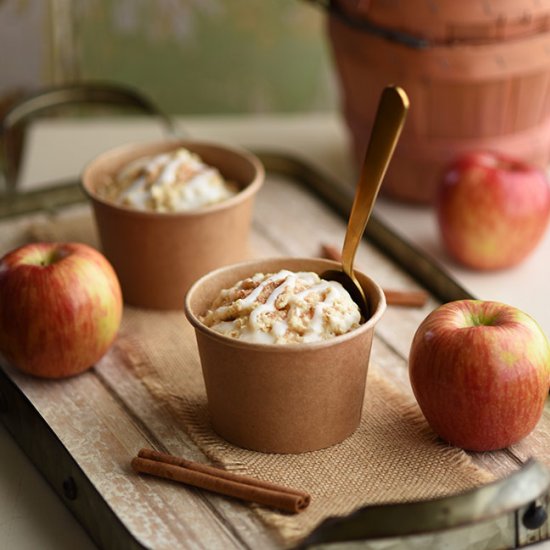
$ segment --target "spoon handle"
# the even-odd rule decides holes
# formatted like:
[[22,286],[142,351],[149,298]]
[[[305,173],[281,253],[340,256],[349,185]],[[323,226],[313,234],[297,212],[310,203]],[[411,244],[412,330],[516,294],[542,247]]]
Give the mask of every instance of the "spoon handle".
[[397,86],[389,86],[384,89],[380,99],[363,164],[350,215],[342,252],[342,261],[343,271],[351,277],[353,273],[353,264],[355,255],[374,205],[379,189],[403,127],[409,105],[409,100],[403,89]]

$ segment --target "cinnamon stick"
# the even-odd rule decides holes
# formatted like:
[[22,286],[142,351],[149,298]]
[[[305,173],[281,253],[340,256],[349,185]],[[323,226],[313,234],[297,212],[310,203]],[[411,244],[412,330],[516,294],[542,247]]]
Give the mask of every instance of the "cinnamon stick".
[[213,467],[149,449],[141,449],[136,457],[132,460],[131,464],[134,471],[180,482],[227,496],[295,513],[303,510],[310,504],[310,495],[304,492],[296,490],[272,483],[237,474]]
[[386,299],[386,303],[389,305],[409,307],[421,307],[426,304],[428,297],[424,291],[416,290],[405,291],[389,289],[383,289]]
[[[407,307],[421,307],[426,304],[428,297],[427,293],[421,290],[406,290],[406,291],[390,289],[383,289],[386,299],[386,303],[389,305],[395,305]],[[333,246],[326,244],[321,244],[321,256],[324,258],[334,260],[340,262],[342,258],[340,252]]]

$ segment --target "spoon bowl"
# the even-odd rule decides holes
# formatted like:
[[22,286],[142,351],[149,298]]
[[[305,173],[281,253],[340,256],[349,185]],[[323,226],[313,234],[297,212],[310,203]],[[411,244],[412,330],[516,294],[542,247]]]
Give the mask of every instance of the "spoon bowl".
[[370,307],[364,291],[354,274],[353,267],[355,255],[371,213],[382,182],[402,130],[409,106],[409,100],[403,89],[397,86],[388,86],[382,92],[366,153],[364,159],[348,223],[342,251],[342,270],[327,270],[321,274],[321,279],[337,281],[342,284],[359,307],[364,321],[370,317]]

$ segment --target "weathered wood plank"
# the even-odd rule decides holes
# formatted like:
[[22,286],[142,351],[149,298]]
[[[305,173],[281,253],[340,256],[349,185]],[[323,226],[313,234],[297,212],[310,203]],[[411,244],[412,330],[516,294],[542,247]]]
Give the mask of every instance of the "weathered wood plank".
[[[143,544],[157,548],[173,548],[186,540],[192,548],[213,548],[216,544],[231,548],[249,547],[239,530],[225,520],[217,507],[233,507],[237,525],[245,524],[241,532],[253,531],[245,523],[255,523],[254,539],[265,547],[272,547],[271,540],[262,532],[262,528],[245,507],[222,498],[152,478],[146,479],[131,473],[129,462],[141,447],[157,446],[158,441],[149,426],[144,426],[105,386],[102,373],[111,368],[120,371],[124,370],[116,358],[106,356],[105,363],[77,378],[56,382],[36,380],[12,371],[12,377],[24,391],[84,470],[88,477],[131,531]],[[146,418],[161,424],[164,431],[170,434],[168,442],[181,453],[182,441],[188,455],[199,460],[205,459],[188,440],[175,419],[168,416],[150,413]],[[162,410],[164,404],[155,402],[142,391],[133,403],[144,410]],[[120,387],[120,393],[129,388]]]
[[[108,355],[96,367],[96,375],[124,407],[125,413],[144,435],[148,442],[145,446],[154,448],[200,462],[208,462],[203,454],[189,438],[181,421],[165,401],[158,398],[140,379],[127,363],[125,357],[116,350]],[[207,544],[219,544],[226,543],[225,538],[214,532],[211,526],[212,522],[221,524],[231,537],[244,546],[254,548],[258,544],[267,549],[275,547],[273,538],[249,508],[232,500],[210,494],[206,492],[192,491],[200,499],[190,499],[183,494],[189,492],[184,487],[171,485],[169,506],[183,519],[193,510],[193,523],[201,530],[208,532],[211,537]],[[166,492],[169,484],[160,481],[155,484],[155,492],[160,487]],[[132,456],[136,454],[139,448],[134,448]]]

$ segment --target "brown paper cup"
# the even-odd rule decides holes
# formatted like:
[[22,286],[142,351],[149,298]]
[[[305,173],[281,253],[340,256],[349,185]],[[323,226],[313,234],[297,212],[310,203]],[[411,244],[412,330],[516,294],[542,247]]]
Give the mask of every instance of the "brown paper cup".
[[[141,145],[133,144],[114,149],[99,156],[86,167],[82,179],[84,189],[92,203],[103,252],[114,266],[120,281],[125,302],[134,306],[163,309],[182,309],[186,291],[200,276],[216,268],[247,258],[247,243],[251,220],[253,200],[264,179],[264,169],[259,160],[246,151],[216,144],[181,140],[166,140],[161,142]],[[237,195],[223,202],[196,210],[179,213],[160,213],[139,211],[110,203],[97,196],[95,190],[101,182],[109,181],[126,163],[143,156],[154,155],[179,148],[184,147],[198,154],[204,162],[217,168],[226,179],[234,182],[242,189]]]
[[221,335],[202,324],[199,317],[205,313],[221,289],[259,272],[268,273],[281,270],[322,272],[340,265],[328,260],[316,259],[279,258],[250,261],[219,269],[203,277],[193,285],[186,296],[185,313],[195,329],[208,400],[209,413],[213,429],[226,440],[241,447],[263,452],[296,453],[320,449],[339,443],[354,432],[360,421],[368,366],[374,327],[384,312],[386,305],[383,292],[377,284],[364,274],[357,272],[357,276],[369,300],[372,316],[368,321],[349,333],[322,342],[303,344],[265,345],[246,342]]

